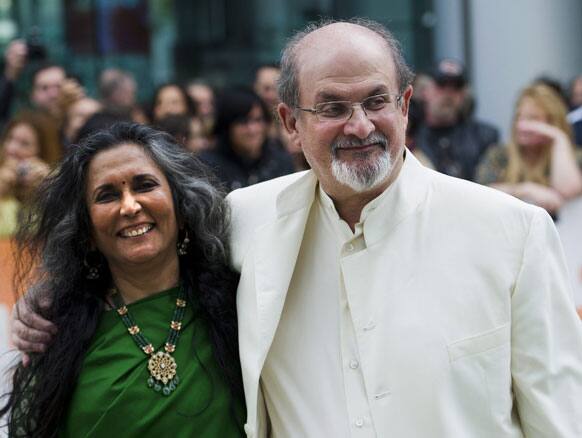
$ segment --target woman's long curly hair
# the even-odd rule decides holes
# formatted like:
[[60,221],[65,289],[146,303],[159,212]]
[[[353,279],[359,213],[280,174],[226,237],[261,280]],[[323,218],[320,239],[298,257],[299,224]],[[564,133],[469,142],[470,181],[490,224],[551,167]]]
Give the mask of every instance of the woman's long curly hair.
[[[18,429],[24,436],[55,437],[63,419],[87,349],[95,332],[103,309],[106,290],[111,286],[111,275],[106,263],[102,264],[99,280],[87,280],[87,268],[84,263],[90,252],[91,222],[85,198],[88,167],[98,152],[128,143],[139,145],[164,173],[171,188],[177,217],[190,239],[189,252],[180,257],[180,274],[182,283],[189,295],[195,294],[209,329],[214,356],[234,397],[242,397],[242,383],[238,350],[235,294],[238,277],[228,267],[228,209],[222,195],[214,186],[207,171],[199,160],[177,145],[168,135],[142,125],[123,123],[92,135],[79,145],[72,147],[58,169],[51,174],[40,188],[32,209],[17,236],[20,254],[17,266],[20,289],[30,280],[30,271],[34,265],[34,278],[29,306],[60,328],[46,352],[35,356],[28,367],[17,366],[13,379],[13,389],[0,413],[9,413],[8,421],[12,434]],[[42,309],[37,303],[45,295],[50,297],[51,306]]]
[[[572,129],[567,119],[567,108],[559,94],[553,89],[546,85],[539,83],[535,83],[522,90],[516,102],[512,128],[511,139],[508,145],[508,165],[504,178],[504,182],[515,184],[520,182],[529,181],[548,186],[549,180],[548,176],[551,163],[551,148],[549,144],[544,147],[537,162],[533,164],[526,162],[516,138],[516,127],[521,105],[527,100],[533,102],[544,114],[546,118],[545,122],[558,128],[566,134],[571,143],[573,139]],[[575,148],[572,142],[571,147]]]

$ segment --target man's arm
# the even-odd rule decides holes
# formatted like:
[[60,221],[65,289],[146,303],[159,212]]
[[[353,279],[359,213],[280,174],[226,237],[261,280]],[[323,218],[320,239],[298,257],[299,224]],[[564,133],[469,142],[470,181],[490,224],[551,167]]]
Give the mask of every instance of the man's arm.
[[[30,360],[28,353],[40,353],[45,351],[57,329],[55,325],[32,310],[35,297],[35,291],[29,291],[27,295],[32,294],[32,296],[26,296],[20,299],[15,305],[12,312],[12,321],[11,328],[13,345],[23,353],[23,365],[27,366]],[[49,299],[39,299],[36,305],[41,308],[46,307],[50,304]]]
[[582,325],[576,314],[563,253],[557,233],[549,214],[539,209],[534,215],[525,245],[520,269],[512,297],[512,354],[511,361],[513,384],[519,415],[524,432],[527,437],[582,437],[582,349]]

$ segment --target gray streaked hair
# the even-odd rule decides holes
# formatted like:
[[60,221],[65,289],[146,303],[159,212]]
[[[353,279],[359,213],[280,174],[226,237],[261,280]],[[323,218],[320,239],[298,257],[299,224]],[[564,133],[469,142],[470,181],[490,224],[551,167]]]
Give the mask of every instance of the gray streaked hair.
[[384,40],[391,53],[396,69],[399,88],[399,92],[403,92],[406,88],[413,81],[414,75],[404,58],[400,44],[386,27],[380,23],[372,20],[361,18],[353,18],[349,20],[342,20],[324,19],[320,21],[312,23],[291,37],[282,52],[281,65],[281,73],[278,82],[278,91],[281,101],[292,108],[298,107],[300,99],[297,58],[298,49],[302,40],[311,33],[329,25],[336,23],[347,23],[357,25],[369,30],[375,33]]

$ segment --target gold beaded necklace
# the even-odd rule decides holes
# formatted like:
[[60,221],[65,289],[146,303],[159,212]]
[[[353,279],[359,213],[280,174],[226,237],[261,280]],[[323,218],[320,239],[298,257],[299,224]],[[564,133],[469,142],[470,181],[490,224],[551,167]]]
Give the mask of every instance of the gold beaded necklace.
[[172,353],[175,351],[178,340],[187,303],[182,285],[180,286],[170,327],[163,351],[161,349],[155,350],[153,346],[146,338],[130,314],[128,309],[117,289],[112,289],[112,293],[111,297],[117,313],[130,334],[137,345],[146,355],[150,356],[148,363],[148,368],[150,375],[147,381],[147,385],[155,391],[160,392],[166,396],[170,395],[176,388],[180,381],[177,372],[177,365]]

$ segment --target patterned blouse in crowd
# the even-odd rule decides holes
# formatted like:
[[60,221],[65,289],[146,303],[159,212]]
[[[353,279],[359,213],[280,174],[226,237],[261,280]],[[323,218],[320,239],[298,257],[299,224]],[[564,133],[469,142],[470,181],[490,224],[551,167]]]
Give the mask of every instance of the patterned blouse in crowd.
[[[490,147],[485,156],[481,161],[476,172],[475,181],[481,184],[488,185],[505,182],[505,173],[507,169],[509,160],[509,156],[507,146],[499,146]],[[575,151],[576,160],[580,168],[582,169],[582,149],[578,147]],[[549,169],[548,167],[546,176],[549,178]]]

